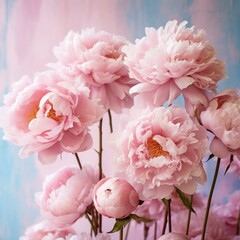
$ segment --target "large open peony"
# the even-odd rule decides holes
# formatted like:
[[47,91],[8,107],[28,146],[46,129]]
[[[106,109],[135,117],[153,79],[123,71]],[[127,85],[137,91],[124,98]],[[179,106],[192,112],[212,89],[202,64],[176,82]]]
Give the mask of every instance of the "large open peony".
[[206,101],[205,90],[215,90],[218,81],[225,76],[224,63],[217,59],[216,52],[212,45],[205,39],[205,32],[202,30],[195,31],[194,27],[186,28],[187,21],[178,24],[176,20],[167,22],[166,26],[158,29],[150,28],[145,28],[146,36],[141,39],[136,40],[135,44],[129,44],[122,49],[126,53],[125,62],[129,69],[130,76],[138,81],[137,85],[131,88],[130,93],[138,93],[138,99],[156,107],[160,106],[167,101],[169,104],[179,96],[182,90],[188,101],[195,102],[200,100],[200,99],[193,100],[194,96],[201,96],[201,100],[206,105]]
[[58,46],[54,48],[54,53],[58,61],[58,62],[48,65],[59,70],[65,75],[72,77],[81,76],[80,81],[90,88],[90,98],[99,98],[106,109],[110,109],[119,113],[125,107],[131,107],[133,103],[132,98],[129,93],[129,89],[137,82],[134,80],[129,78],[127,67],[123,64],[123,59],[125,55],[122,51],[122,47],[129,42],[124,37],[115,35],[104,31],[96,31],[92,28],[88,28],[81,31],[81,33],[70,31],[62,42]]
[[114,139],[119,149],[121,154],[116,163],[116,169],[120,174],[124,175],[137,191],[141,200],[169,198],[175,187],[188,194],[192,194],[196,191],[197,183],[205,183],[206,177],[202,164],[202,160],[207,150],[207,137],[206,130],[197,123],[192,120],[188,114],[183,108],[176,106],[171,106],[167,108],[162,107],[156,108],[151,111],[148,109],[135,119],[130,120],[127,124],[123,122],[123,127],[122,132],[116,135]]
[[5,96],[5,105],[1,107],[1,112],[4,116],[1,122],[4,132],[4,139],[22,147],[20,153],[20,157],[24,158],[33,153],[38,153],[39,160],[43,163],[53,162],[60,153],[65,152],[79,152],[89,149],[92,145],[92,139],[89,133],[88,127],[101,119],[105,111],[97,102],[88,98],[89,90],[87,87],[75,86],[65,82],[58,74],[52,71],[48,71],[36,75],[33,81],[28,77],[24,77],[14,85],[12,91]]

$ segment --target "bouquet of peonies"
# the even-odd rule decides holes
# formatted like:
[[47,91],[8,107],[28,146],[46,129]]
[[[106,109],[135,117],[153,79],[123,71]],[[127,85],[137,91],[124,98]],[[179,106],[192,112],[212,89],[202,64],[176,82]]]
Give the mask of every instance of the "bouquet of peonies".
[[[158,29],[146,28],[146,36],[131,43],[123,37],[92,29],[86,29],[79,33],[70,31],[62,42],[53,49],[57,62],[48,63],[46,72],[36,73],[33,79],[26,76],[14,83],[10,92],[4,96],[4,106],[0,107],[3,119],[1,123],[4,133],[4,139],[21,147],[19,154],[21,159],[35,153],[42,164],[48,164],[71,157],[76,158],[78,165],[67,165],[47,176],[41,192],[36,193],[36,202],[41,211],[42,221],[30,226],[20,240],[60,239],[71,240],[96,239],[129,239],[131,230],[141,239],[178,240],[189,239],[240,240],[240,191],[233,192],[226,203],[213,203],[212,198],[220,167],[224,168],[226,174],[240,174],[240,91],[235,89],[227,89],[220,92],[216,91],[217,83],[225,77],[224,63],[218,59],[214,47],[206,40],[204,31],[186,27],[187,22],[169,21],[165,26]],[[206,165],[210,159],[217,162],[209,194],[205,195],[198,189],[198,185],[207,183]],[[90,164],[79,154],[92,148],[96,139],[98,146],[95,164]],[[103,118],[109,118],[109,142],[103,141]],[[99,138],[93,138],[91,129],[98,122]],[[104,159],[103,151],[111,148],[114,153]],[[105,175],[104,164],[112,166],[111,174]],[[81,227],[80,221],[87,221],[90,230]],[[184,106],[175,104],[181,98]],[[117,121],[118,128],[113,127],[113,120]],[[107,224],[109,231],[103,231]],[[116,117],[112,118],[113,111]]]

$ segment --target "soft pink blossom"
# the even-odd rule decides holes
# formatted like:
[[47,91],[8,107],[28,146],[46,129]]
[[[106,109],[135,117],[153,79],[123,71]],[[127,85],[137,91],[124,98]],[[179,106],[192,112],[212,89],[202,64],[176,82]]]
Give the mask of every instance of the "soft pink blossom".
[[5,95],[4,101],[5,105],[1,107],[2,118],[0,125],[3,129],[4,133],[4,139],[22,147],[19,154],[22,159],[33,153],[37,153],[40,161],[43,163],[53,162],[60,153],[65,152],[79,152],[89,149],[92,145],[92,139],[88,127],[98,121],[106,111],[97,102],[89,99],[89,88],[81,86],[77,88],[71,83],[66,84],[60,76],[55,72],[51,71],[36,74],[32,81],[28,77],[24,77],[13,85],[12,91]]
[[150,199],[152,200],[147,200],[142,203],[142,204],[138,206],[134,212],[134,214],[135,214],[140,217],[144,217],[153,220],[145,224],[148,226],[150,226],[154,224],[154,222],[164,217],[165,207],[165,206],[161,200],[157,199]]
[[126,119],[122,123],[122,128],[119,129],[119,133],[112,137],[121,155],[114,162],[117,174],[125,176],[138,192],[141,200],[169,198],[176,187],[188,194],[193,194],[196,190],[198,183],[204,184],[206,180],[206,175],[202,164],[202,160],[206,152],[208,143],[206,130],[195,121],[193,121],[185,110],[180,107],[173,105],[167,108],[161,107],[152,110],[148,109],[142,112],[140,116],[136,116],[137,109],[132,119]]
[[73,223],[84,214],[87,208],[92,202],[92,192],[94,185],[98,182],[98,177],[92,167],[88,166],[84,166],[82,171],[79,168],[67,166],[62,168],[48,176],[43,184],[43,191],[36,194],[36,201],[40,208],[43,215],[57,226],[64,226]]
[[75,231],[71,228],[57,228],[51,225],[51,223],[47,221],[42,221],[27,228],[24,234],[18,239],[21,240],[54,240],[58,239],[65,240],[70,240],[71,238],[71,236],[75,235]]
[[123,63],[123,59],[125,55],[122,51],[122,47],[129,42],[123,37],[119,36],[103,31],[96,31],[92,28],[82,30],[81,33],[70,31],[62,42],[58,46],[53,49],[58,62],[54,64],[48,65],[51,67],[56,68],[64,74],[71,77],[80,76],[79,80],[85,84],[90,88],[90,94],[91,98],[99,98],[106,109],[110,109],[116,112],[121,112],[122,108],[132,106],[133,102],[132,98],[129,93],[129,89],[133,86],[135,80],[130,79],[128,75],[128,71],[126,67]]
[[202,123],[204,127],[213,133],[214,137],[211,143],[210,149],[217,157],[223,158],[230,157],[230,155],[237,155],[240,160],[240,91],[233,89],[228,89],[218,93],[214,98],[212,98],[206,110],[201,112],[200,117]]
[[[221,209],[218,211],[211,207],[210,212],[208,217],[208,221],[206,230],[205,239],[208,240],[232,240],[235,235],[235,231],[231,231],[233,230],[227,226],[224,221],[220,214]],[[196,214],[191,214],[191,219],[189,233],[189,238],[192,240],[202,240],[203,225],[206,209],[204,208],[195,208]],[[188,212],[187,210],[183,210],[175,213],[172,216],[172,224],[174,227],[174,231],[181,233],[185,233],[186,231],[186,227]]]
[[104,178],[99,181],[96,185],[93,190],[93,199],[95,207],[99,213],[105,216],[112,218],[123,218],[129,215],[135,210],[139,203],[139,199],[138,195],[136,191],[126,180],[118,178]]
[[218,211],[227,225],[232,227],[235,229],[237,229],[237,225],[240,212],[240,190],[237,190],[237,191],[233,193],[229,196],[228,201],[226,204],[219,206]]
[[179,233],[170,233],[162,235],[159,239],[158,237],[158,240],[189,240],[189,239],[186,235]]
[[157,29],[149,28],[145,28],[146,36],[136,40],[135,44],[129,44],[122,49],[126,53],[125,62],[129,69],[130,77],[135,78],[139,83],[130,89],[130,93],[138,93],[137,99],[154,106],[160,106],[167,101],[169,104],[179,96],[182,91],[187,100],[193,104],[200,103],[207,104],[206,90],[214,91],[219,80],[225,76],[224,64],[217,58],[215,48],[205,39],[205,33],[202,29],[195,32],[195,27],[187,28],[187,22],[183,20],[180,24],[175,20],[167,22],[166,26]]
[[97,236],[91,236],[91,235],[84,232],[85,233],[80,233],[76,235],[71,236],[69,239],[70,240],[110,240],[112,239],[110,234],[106,234],[98,233]]

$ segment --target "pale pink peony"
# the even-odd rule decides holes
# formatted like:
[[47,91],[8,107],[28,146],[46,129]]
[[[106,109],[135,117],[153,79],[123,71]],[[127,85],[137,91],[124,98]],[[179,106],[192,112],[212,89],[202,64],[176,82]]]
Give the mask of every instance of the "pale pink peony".
[[214,137],[211,143],[210,149],[217,157],[223,158],[230,157],[230,155],[237,155],[240,160],[240,91],[233,89],[227,89],[219,93],[213,98],[211,100],[206,110],[201,112],[200,117],[202,123],[204,127],[213,133]]
[[228,226],[230,226],[234,228],[235,229],[237,229],[237,224],[240,212],[240,190],[238,190],[230,195],[226,204],[219,206],[218,210],[219,214]]
[[89,149],[92,145],[92,139],[88,127],[101,119],[105,111],[97,102],[88,98],[89,90],[87,87],[78,86],[78,89],[72,84],[64,82],[62,78],[56,73],[52,71],[48,71],[36,75],[32,82],[28,77],[24,77],[13,86],[13,90],[5,96],[4,100],[5,106],[0,107],[3,117],[0,124],[4,131],[4,139],[22,147],[19,154],[22,159],[33,153],[38,153],[39,160],[43,163],[53,162],[60,153],[65,152],[79,152]]
[[162,235],[159,239],[158,237],[158,240],[190,240],[186,235],[179,233],[169,233],[167,234]]
[[170,104],[179,96],[182,91],[187,100],[192,104],[196,104],[200,102],[206,105],[207,103],[206,90],[214,91],[219,80],[226,76],[223,62],[217,59],[216,52],[212,45],[205,39],[205,32],[202,30],[195,31],[194,27],[186,28],[187,22],[183,21],[178,25],[177,20],[167,22],[166,26],[158,29],[150,28],[145,28],[146,36],[141,39],[137,39],[135,44],[129,44],[122,49],[126,53],[125,62],[129,69],[130,77],[135,78],[139,83],[130,89],[130,93],[138,93],[137,99],[152,106],[160,106],[167,101]]
[[97,236],[91,236],[90,234],[84,233],[79,233],[81,234],[74,235],[69,238],[69,240],[111,240],[111,236],[110,234],[106,234],[98,233]]
[[101,214],[108,217],[113,218],[123,218],[129,215],[135,210],[139,203],[139,199],[138,195],[136,191],[126,180],[118,178],[103,178],[96,184],[93,190],[93,199],[96,210]]
[[144,217],[153,220],[145,224],[148,226],[150,226],[154,224],[154,222],[159,220],[164,217],[165,210],[165,206],[161,200],[157,199],[150,199],[152,200],[147,200],[142,203],[142,204],[138,206],[134,212],[134,214],[135,214],[140,217]]
[[73,223],[84,214],[87,208],[92,202],[92,192],[94,185],[98,182],[98,177],[92,167],[88,166],[84,166],[83,171],[78,168],[74,167],[67,166],[69,167],[64,167],[53,173],[47,177],[43,185],[43,191],[36,194],[36,201],[40,208],[43,215],[48,219],[54,224],[61,227]]
[[127,177],[128,180],[138,192],[141,200],[169,198],[175,187],[187,194],[193,194],[196,190],[198,183],[205,184],[206,176],[202,163],[202,160],[206,152],[208,143],[206,130],[196,122],[194,122],[183,108],[173,105],[168,108],[160,107],[153,110],[148,109],[132,119],[129,119],[122,123],[122,129],[113,137],[120,152],[120,157],[114,162],[116,169],[118,175]]
[[96,31],[93,29],[85,29],[80,33],[70,31],[62,42],[58,46],[53,49],[58,62],[54,64],[49,64],[49,66],[57,69],[65,75],[67,75],[71,77],[80,76],[79,81],[80,81],[90,88],[90,98],[99,98],[101,102],[105,107],[106,109],[110,109],[116,112],[121,112],[122,108],[132,106],[133,102],[132,98],[129,93],[129,89],[134,85],[136,81],[129,78],[127,68],[123,63],[123,59],[125,55],[122,51],[122,47],[128,43],[125,38],[102,31]]
[[38,223],[31,226],[27,228],[24,234],[18,239],[21,240],[54,240],[58,239],[65,240],[70,240],[72,236],[76,235],[75,234],[75,231],[71,228],[56,228],[49,222],[44,220],[44,221]]
[[[235,231],[231,231],[233,230],[227,226],[224,221],[220,214],[220,211],[216,211],[213,207],[211,207],[208,219],[207,227],[205,237],[206,240],[232,240],[235,235]],[[203,224],[205,216],[205,213],[206,209],[204,208],[195,208],[196,214],[192,214],[191,217],[190,227],[189,232],[189,238],[192,240],[201,240],[202,238]],[[184,211],[175,212],[172,216],[172,224],[174,227],[174,231],[181,233],[185,233],[186,232],[186,228],[188,212],[187,210],[182,210]]]

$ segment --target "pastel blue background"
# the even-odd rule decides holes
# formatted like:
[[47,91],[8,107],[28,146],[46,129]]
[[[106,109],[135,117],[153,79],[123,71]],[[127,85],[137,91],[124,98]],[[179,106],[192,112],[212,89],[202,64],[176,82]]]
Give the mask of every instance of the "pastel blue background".
[[[49,51],[52,47],[48,42],[55,45],[70,28],[81,30],[81,27],[92,26],[124,35],[132,41],[143,36],[145,27],[158,27],[164,25],[168,20],[175,19],[180,21],[185,20],[189,21],[189,26],[194,25],[198,28],[204,28],[207,33],[207,37],[217,49],[220,58],[226,62],[228,79],[221,82],[218,89],[233,88],[239,88],[240,74],[240,1],[236,0],[126,0],[101,1],[100,5],[96,0],[82,1],[51,0],[47,1],[41,0],[32,1],[28,0],[0,0],[0,104],[3,100],[3,94],[7,92],[11,83],[24,74],[31,74],[35,71],[42,70],[44,66],[51,58]],[[34,222],[39,215],[38,210],[34,202],[34,193],[40,190],[41,185],[39,169],[34,158],[18,159],[18,148],[7,142],[0,140],[0,239],[16,240],[24,232],[25,228]],[[239,181],[230,179],[230,189],[239,189]],[[65,10],[61,13],[56,11],[62,3],[72,7]],[[43,21],[43,15],[49,23],[41,30],[39,26]],[[61,22],[54,22],[55,14],[61,17]],[[107,14],[111,21],[104,21]],[[84,11],[90,13],[83,16]],[[35,38],[42,37],[38,42]],[[32,55],[36,52],[42,54]]]

